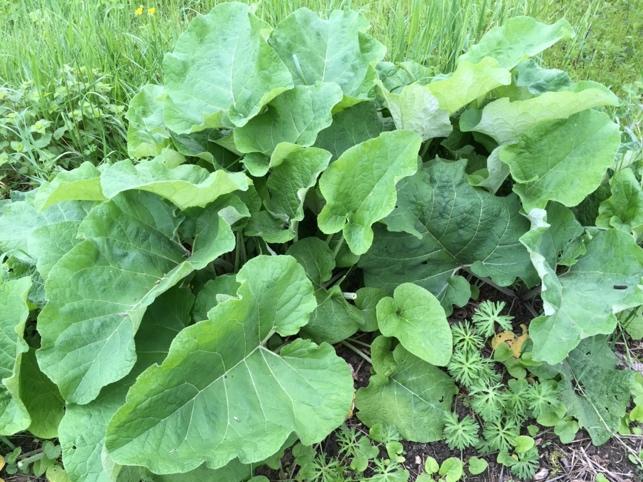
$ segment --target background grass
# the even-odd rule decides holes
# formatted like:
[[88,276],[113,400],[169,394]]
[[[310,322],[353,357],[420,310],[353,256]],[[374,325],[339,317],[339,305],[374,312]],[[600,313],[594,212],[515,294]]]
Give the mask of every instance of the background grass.
[[[634,81],[642,69],[640,50],[642,1],[638,0],[332,0],[265,0],[256,2],[258,14],[274,24],[302,5],[323,12],[335,8],[356,8],[371,21],[374,35],[389,47],[389,58],[393,60],[413,59],[442,71],[450,71],[456,58],[490,28],[515,15],[528,14],[546,21],[567,17],[577,30],[576,39],[554,48],[546,57],[560,68],[568,68],[579,78],[590,78],[614,86]],[[81,66],[97,69],[112,76],[115,99],[125,102],[144,82],[158,80],[162,58],[191,18],[199,12],[206,12],[221,0],[161,0],[144,4],[143,15],[134,15],[139,2],[111,0],[0,0],[0,81],[13,86],[27,79],[44,88],[51,84],[62,65]],[[147,7],[156,7],[154,16],[147,13]]]
[[[162,59],[193,16],[208,11],[222,0],[0,0],[0,85],[6,89],[0,92],[0,196],[10,188],[25,188],[41,179],[51,177],[58,166],[72,167],[84,159],[94,162],[125,157],[126,125],[123,114],[130,99],[144,83],[160,81]],[[574,40],[560,43],[545,53],[544,61],[550,66],[568,70],[573,78],[597,80],[614,89],[617,94],[635,99],[625,110],[626,114],[637,118],[633,131],[640,130],[640,88],[622,88],[640,79],[643,68],[641,50],[641,20],[642,0],[254,0],[259,15],[274,25],[297,8],[305,6],[323,13],[335,8],[356,8],[371,22],[373,34],[389,48],[388,58],[395,61],[412,59],[429,66],[436,72],[450,72],[456,58],[488,30],[511,16],[528,14],[550,23],[565,16],[578,32]],[[52,140],[44,151],[32,128],[40,118],[49,123],[48,134],[64,128],[64,137]]]

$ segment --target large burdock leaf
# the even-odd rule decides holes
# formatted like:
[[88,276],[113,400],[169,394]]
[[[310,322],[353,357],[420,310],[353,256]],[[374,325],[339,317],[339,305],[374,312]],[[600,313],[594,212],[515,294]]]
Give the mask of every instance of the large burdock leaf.
[[425,289],[412,283],[403,283],[395,289],[393,297],[386,297],[379,301],[376,308],[376,313],[379,329],[384,336],[397,338],[405,349],[417,357],[433,365],[446,366],[452,355],[452,336],[450,327],[444,310],[435,296]]
[[495,57],[501,66],[510,69],[528,58],[536,55],[562,39],[573,37],[573,31],[569,22],[563,19],[551,25],[540,22],[530,17],[520,16],[509,19],[501,26],[493,28],[484,35],[481,40],[458,58],[459,63],[466,61],[476,63],[487,57]]
[[373,238],[372,225],[386,216],[394,209],[397,195],[395,187],[400,180],[415,173],[418,165],[418,153],[421,143],[421,137],[416,133],[401,130],[381,133],[377,138],[365,141],[345,151],[320,177],[320,190],[327,203],[318,216],[318,224],[321,231],[327,234],[335,233],[341,230],[351,251],[355,254],[363,254],[370,248]]
[[612,122],[607,114],[590,110],[573,115],[566,120],[536,127],[519,138],[517,142],[500,147],[498,155],[501,161],[508,165],[515,183],[513,189],[520,197],[525,211],[529,212],[534,208],[544,208],[549,200],[554,200],[570,207],[578,204],[599,186],[605,172],[613,163],[615,154],[620,142],[620,133],[617,125]]
[[376,104],[373,102],[363,102],[337,113],[333,117],[333,122],[330,126],[319,133],[315,146],[323,148],[329,151],[333,154],[333,159],[336,159],[346,150],[351,147],[369,139],[377,137],[385,128],[383,121],[378,113]]
[[195,270],[201,269],[216,258],[234,248],[234,237],[228,224],[219,217],[216,206],[212,206],[198,214],[191,251],[184,247],[176,234],[182,218],[176,216],[174,208],[153,194],[138,191],[121,195],[109,202],[96,206],[85,219],[79,229],[79,237],[83,240],[62,257],[50,271],[44,287],[48,302],[38,318],[38,329],[43,340],[37,358],[42,369],[58,386],[67,402],[85,404],[96,398],[101,388],[124,377],[131,369],[136,359],[134,337],[146,308],[160,295]]
[[628,232],[633,233],[637,238],[643,235],[643,190],[632,169],[623,169],[616,172],[610,181],[611,192],[611,196],[601,203],[596,221],[596,226],[609,227],[613,227]]
[[58,437],[58,427],[65,410],[64,402],[56,386],[39,368],[34,349],[30,349],[22,358],[20,384],[20,395],[31,419],[28,431],[36,437],[48,439]]
[[212,128],[241,126],[260,112],[261,108],[282,92],[292,87],[292,78],[288,70],[277,54],[267,43],[265,37],[269,31],[269,26],[252,14],[250,6],[237,2],[218,4],[209,14],[195,17],[178,40],[173,52],[166,54],[163,64],[163,78],[167,100],[163,110],[166,126],[176,133],[187,133]]
[[551,241],[547,238],[549,226],[544,220],[544,210],[535,210],[530,213],[533,225],[531,230],[522,237],[521,241],[528,249],[534,266],[542,280],[542,293],[544,315],[532,320],[529,329],[533,345],[534,358],[553,364],[559,363],[585,338],[600,334],[611,334],[616,326],[616,313],[643,303],[643,291],[641,284],[643,269],[643,251],[630,235],[616,230],[600,231],[587,245],[587,252],[565,273],[558,275],[555,264],[551,264]]
[[361,15],[354,11],[333,10],[328,19],[323,19],[307,8],[301,8],[282,21],[272,32],[269,41],[289,69],[296,84],[312,85],[318,82],[334,82],[340,85],[345,96],[353,98],[364,98],[374,85],[376,76],[374,66],[378,62],[383,59],[386,48],[367,34],[369,24]]
[[78,227],[88,212],[95,203],[70,201],[60,202],[42,211],[38,210],[34,205],[39,191],[32,191],[13,200],[0,201],[0,252],[15,258],[26,264],[35,265],[43,279],[47,277],[49,270],[57,261],[61,257],[77,243],[76,235]]
[[28,276],[23,278],[10,280],[0,278],[0,404],[0,435],[11,435],[27,428],[30,423],[30,418],[25,406],[20,398],[20,370],[22,355],[29,349],[23,338],[25,325],[29,312],[27,304],[27,298],[31,285],[31,280]]
[[242,153],[259,152],[270,155],[280,142],[286,142],[304,146],[313,146],[319,132],[332,124],[332,109],[342,98],[342,90],[336,83],[318,83],[313,85],[299,85],[275,98],[268,106],[266,111],[251,120],[244,126],[234,130],[234,140],[236,148]]
[[278,352],[270,351],[265,345],[274,333],[284,336],[294,335],[305,324],[316,305],[312,286],[301,266],[290,256],[259,256],[246,263],[236,276],[240,286],[236,297],[217,304],[209,313],[209,319],[184,329],[175,339],[164,362],[150,367],[140,376],[130,390],[125,404],[114,416],[108,428],[106,446],[115,461],[122,464],[142,465],[157,473],[185,472],[205,463],[212,468],[221,467],[236,458],[245,463],[257,462],[275,454],[293,431],[305,445],[318,442],[344,421],[350,409],[353,393],[351,371],[347,364],[337,356],[331,346],[298,339],[281,347]]
[[392,349],[392,338],[378,337],[373,342],[371,352],[375,374],[371,376],[368,387],[358,389],[356,397],[357,417],[369,427],[378,424],[396,429],[405,440],[425,443],[442,439],[444,413],[450,410],[452,399],[458,389],[446,373],[414,356],[399,345]]
[[452,115],[471,102],[485,95],[497,87],[511,84],[511,74],[509,70],[499,65],[497,60],[491,57],[486,57],[475,63],[465,61],[459,62],[455,70],[448,78],[433,81],[424,87],[438,100],[441,109],[445,110]]
[[318,306],[312,314],[310,321],[302,330],[302,335],[316,342],[320,342],[324,341],[333,344],[342,341],[356,333],[360,328],[362,324],[362,315],[359,309],[347,302],[339,286],[335,285],[328,289],[321,288],[316,291],[316,295]]
[[88,162],[75,169],[59,173],[53,181],[40,187],[36,192],[34,204],[42,210],[63,201],[73,200],[80,201],[102,201],[111,199],[125,191],[138,190],[151,192],[170,201],[182,210],[192,207],[203,207],[224,195],[238,190],[243,191],[247,190],[252,181],[242,172],[231,172],[221,169],[212,172],[193,164],[185,164],[185,158],[177,152],[170,150],[166,150],[153,159],[136,163],[126,160],[103,166],[100,170]]
[[523,134],[529,133],[541,123],[565,119],[579,112],[595,107],[610,105],[618,105],[618,98],[604,86],[591,82],[582,82],[567,90],[554,92],[546,92],[531,99],[511,101],[507,96],[485,105],[479,119],[463,117],[460,123],[461,131],[475,131],[489,135],[501,144],[517,140]]
[[266,210],[254,213],[246,230],[248,234],[261,236],[268,242],[286,242],[294,238],[298,222],[304,219],[304,200],[309,189],[315,185],[319,176],[327,167],[331,156],[329,152],[319,148],[311,147],[302,147],[294,144],[282,143],[277,146],[270,161],[271,168],[265,183],[265,190],[263,203]]
[[224,195],[236,191],[246,191],[252,181],[242,172],[230,172],[220,169],[212,172],[193,164],[183,164],[185,159],[176,153],[166,155],[161,155],[151,160],[134,164],[129,160],[124,160],[106,167],[101,174],[100,182],[105,196],[109,199],[113,198],[122,192],[133,190],[139,190],[151,192],[170,201],[182,210],[192,207],[204,207]]
[[437,137],[447,137],[452,130],[449,114],[446,110],[441,109],[437,98],[423,86],[415,83],[402,88],[399,92],[391,93],[382,88],[382,92],[389,110],[397,128],[409,130],[415,132],[421,136],[423,141]]
[[126,116],[128,120],[127,141],[128,152],[129,156],[136,159],[146,157],[153,157],[160,154],[162,150],[170,145],[170,133],[165,126],[163,116],[163,98],[165,94],[163,86],[152,84],[147,84],[131,99]]
[[449,293],[450,286],[461,291],[463,278],[452,282],[452,277],[459,268],[468,267],[477,275],[491,278],[500,285],[509,285],[518,277],[529,277],[532,272],[527,251],[520,244],[518,239],[529,227],[528,222],[519,213],[520,205],[516,196],[498,197],[469,185],[465,177],[466,161],[447,162],[435,159],[413,176],[399,183],[397,208],[383,221],[389,229],[378,228],[372,248],[359,262],[364,271],[366,284],[391,291],[402,282],[412,282],[429,290],[442,301]]
[[[60,439],[64,466],[72,482],[112,482],[116,480],[157,481],[168,480],[148,473],[144,469],[133,467],[121,467],[112,461],[104,447],[105,434],[108,422],[119,407],[124,403],[127,391],[138,375],[152,363],[161,362],[167,354],[171,342],[178,332],[185,327],[194,298],[190,292],[182,288],[174,288],[159,297],[150,307],[146,313],[136,338],[137,361],[131,373],[124,379],[105,388],[97,399],[86,405],[68,405],[63,419],[60,425]],[[250,470],[235,462],[218,472],[210,471],[202,467],[194,473],[188,473],[184,475],[174,474],[172,480],[189,480],[189,475],[201,475],[200,479],[196,478],[192,480],[216,480],[235,481],[242,480],[240,475],[234,478],[237,473],[250,474]]]
[[60,172],[52,181],[41,185],[35,193],[34,205],[40,209],[44,209],[62,201],[75,200],[98,201],[98,202],[106,200],[100,185],[100,170],[91,163],[86,161],[73,170]]
[[617,433],[629,404],[630,380],[633,372],[616,369],[618,359],[609,347],[605,336],[596,336],[583,341],[558,368],[562,375],[562,384],[561,397],[569,414],[578,419],[579,425],[588,432],[594,445],[602,445]]

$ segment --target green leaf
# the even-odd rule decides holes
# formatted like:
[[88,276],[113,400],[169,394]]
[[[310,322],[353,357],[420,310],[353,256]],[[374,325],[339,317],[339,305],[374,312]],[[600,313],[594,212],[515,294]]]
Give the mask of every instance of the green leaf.
[[128,156],[137,159],[147,157],[153,157],[159,155],[164,148],[170,146],[170,134],[164,124],[163,113],[163,98],[165,94],[163,86],[152,84],[147,84],[131,99],[126,117],[128,121],[127,140]]
[[333,117],[333,123],[327,128],[323,130],[318,134],[315,146],[325,149],[332,153],[332,159],[336,159],[340,156],[349,148],[369,139],[377,137],[385,128],[384,124],[377,111],[376,103],[372,102],[363,102],[337,113]]
[[100,170],[88,161],[82,163],[79,167],[69,171],[62,171],[50,182],[44,184],[36,191],[34,205],[41,210],[45,209],[59,202],[71,200],[104,201],[106,198],[102,191],[100,184]]
[[488,31],[481,40],[458,58],[458,64],[466,61],[476,63],[489,56],[496,58],[501,66],[510,69],[528,58],[538,54],[562,39],[570,38],[574,35],[571,26],[567,20],[562,19],[555,23],[550,25],[542,23],[530,17],[522,16],[508,19],[503,24]]
[[266,192],[264,202],[267,213],[254,213],[247,229],[247,234],[261,236],[268,242],[278,242],[283,243],[294,238],[296,234],[298,222],[304,219],[304,211],[303,206],[307,191],[316,184],[318,176],[327,168],[331,155],[328,151],[314,147],[302,147],[294,144],[280,143],[271,158],[271,169],[265,184]]
[[192,318],[196,322],[207,319],[207,313],[221,301],[225,300],[227,297],[231,297],[235,295],[239,286],[233,274],[219,275],[214,279],[208,281],[197,294],[192,314]]
[[21,359],[24,353],[28,351],[28,346],[23,338],[25,326],[29,313],[27,298],[31,285],[31,279],[27,277],[16,279],[4,279],[0,278],[0,332],[0,435],[12,435],[17,432],[24,430],[30,425],[30,416],[20,396]]
[[307,8],[300,8],[277,25],[270,37],[269,41],[289,69],[296,84],[311,85],[317,82],[334,82],[340,86],[345,96],[356,98],[365,98],[369,90],[373,87],[375,79],[374,65],[384,57],[386,48],[366,33],[369,23],[356,11],[333,10],[327,19],[323,19]]
[[576,437],[579,427],[578,423],[570,418],[568,418],[561,421],[554,426],[554,432],[560,439],[561,443],[568,444],[573,442]]
[[64,414],[64,402],[56,386],[42,372],[38,367],[34,349],[30,349],[22,358],[20,384],[20,394],[31,420],[28,431],[35,436],[42,439],[49,439],[57,437],[59,424]]
[[160,294],[169,289],[195,270],[201,269],[220,255],[234,248],[234,237],[228,224],[220,218],[214,205],[199,213],[191,253],[184,248],[176,233],[182,219],[175,217],[174,208],[152,194],[142,192],[125,193],[92,209],[81,225],[79,235],[83,240],[72,248],[51,270],[45,284],[46,295],[49,301],[38,317],[38,329],[43,340],[37,357],[41,368],[58,386],[64,398],[70,402],[85,404],[96,398],[101,388],[124,377],[131,369],[135,361],[134,337],[146,308]]
[[561,70],[541,68],[535,60],[532,59],[518,64],[514,70],[515,74],[515,82],[516,86],[526,89],[531,94],[536,95],[545,92],[562,90],[570,85],[571,81],[567,73]]
[[106,197],[110,199],[125,191],[136,190],[151,192],[170,201],[182,210],[192,207],[203,207],[224,195],[238,190],[243,191],[247,190],[251,181],[242,172],[230,172],[223,170],[217,170],[211,173],[205,169],[193,164],[183,164],[184,158],[179,155],[161,155],[152,160],[139,162],[135,164],[128,160],[118,162],[105,168],[101,176],[101,185]]
[[468,104],[485,95],[497,87],[511,83],[511,74],[508,69],[499,66],[498,61],[491,57],[486,57],[475,63],[467,61],[460,61],[455,70],[448,78],[433,81],[426,86],[427,90],[437,98],[441,108],[452,115]]
[[293,431],[304,444],[317,443],[343,422],[349,411],[352,399],[352,376],[348,365],[335,355],[333,348],[326,344],[318,346],[308,340],[298,339],[282,347],[277,354],[264,346],[274,333],[284,336],[293,335],[305,324],[316,305],[312,285],[294,258],[287,256],[259,256],[246,263],[236,276],[240,286],[237,297],[218,304],[209,314],[209,319],[186,328],[176,337],[164,362],[149,368],[139,377],[128,393],[127,401],[114,416],[108,428],[106,444],[111,456],[119,463],[144,466],[156,473],[182,472],[193,469],[205,462],[212,468],[220,467],[237,457],[244,463],[258,462],[276,452]]
[[386,297],[378,302],[376,311],[379,329],[384,336],[397,338],[405,349],[422,360],[436,366],[446,366],[451,358],[452,350],[452,339],[451,330],[444,311],[438,299],[426,289],[412,283],[405,283],[400,285],[395,289],[393,297]]
[[464,471],[463,466],[462,460],[456,457],[450,457],[442,462],[439,472],[439,474],[445,477],[446,482],[455,482],[461,479]]
[[318,343],[323,342],[334,344],[346,339],[356,333],[361,326],[362,316],[358,308],[348,303],[338,285],[335,285],[329,289],[321,289],[317,290],[316,295],[318,306],[312,314],[309,322],[302,330],[302,335]]
[[544,211],[536,210],[530,214],[533,228],[519,240],[529,250],[532,262],[542,280],[542,290],[541,294],[545,314],[531,321],[529,328],[534,358],[552,364],[559,363],[585,338],[600,334],[611,334],[616,326],[616,313],[643,303],[643,290],[640,285],[643,268],[643,251],[629,235],[615,230],[598,232],[587,246],[587,253],[582,257],[565,273],[558,275],[555,264],[550,264],[550,241],[547,237],[548,224],[544,220]]
[[378,325],[376,313],[376,306],[379,301],[386,296],[386,292],[378,288],[368,287],[362,287],[356,293],[355,305],[360,311],[361,309],[362,317],[361,330],[367,332],[378,331]]
[[518,243],[518,239],[528,228],[528,222],[519,215],[519,204],[516,196],[498,197],[469,185],[465,178],[466,161],[447,162],[437,159],[430,162],[414,176],[399,183],[397,208],[383,221],[389,229],[377,228],[373,247],[360,261],[359,265],[364,269],[366,285],[391,290],[400,283],[412,282],[426,288],[443,302],[459,298],[450,288],[459,292],[464,288],[459,281],[451,288],[451,278],[458,269],[468,266],[475,275],[489,277],[502,286],[510,285],[517,277],[529,277],[531,270],[527,251]]
[[333,271],[335,267],[335,260],[332,252],[327,243],[316,237],[308,237],[300,240],[292,244],[285,253],[292,256],[301,264],[309,278],[315,286],[320,286],[331,279]]
[[632,169],[624,169],[616,172],[610,181],[611,192],[611,196],[600,204],[598,216],[596,220],[596,225],[603,227],[612,227],[628,232],[633,233],[637,238],[643,235],[643,190]]
[[515,438],[514,443],[516,453],[520,454],[524,454],[535,446],[535,441],[531,436],[520,435]]
[[[358,410],[357,417],[369,427],[378,424],[394,426],[405,440],[424,443],[440,440],[442,436],[444,413],[450,409],[452,399],[457,390],[450,377],[441,370],[412,355],[400,345],[391,351],[391,339],[380,337],[373,341],[372,350],[373,367],[375,374],[371,376],[368,387],[359,389],[355,401]],[[379,351],[383,353],[377,356],[373,352]]]
[[431,69],[414,61],[405,61],[397,63],[382,61],[377,64],[376,68],[379,78],[383,84],[389,91],[393,92],[402,87],[414,83],[424,85],[430,82],[433,75]]
[[43,211],[32,223],[33,229],[29,234],[26,240],[26,245],[28,253],[35,261],[37,269],[43,279],[47,278],[51,269],[61,257],[80,241],[77,237],[77,233],[82,221],[94,204],[90,202],[82,202],[68,201],[59,203]]
[[424,464],[424,470],[429,474],[433,474],[438,473],[440,467],[439,464],[435,458],[431,456],[427,456],[427,457]]
[[468,470],[471,475],[479,475],[486,471],[488,467],[488,463],[485,459],[473,456],[468,459]]
[[189,133],[211,128],[243,126],[269,102],[282,92],[292,87],[292,78],[286,67],[277,54],[267,43],[265,37],[269,30],[267,25],[251,13],[251,7],[238,2],[218,4],[209,14],[196,16],[176,42],[174,51],[165,55],[163,63],[163,76],[166,94],[166,102],[164,108],[164,119],[168,128],[177,133]]
[[267,107],[266,111],[251,120],[244,126],[234,129],[234,141],[237,148],[241,153],[260,152],[269,156],[279,143],[284,142],[305,146],[310,146],[314,144],[319,132],[332,124],[332,109],[342,98],[342,91],[336,83],[318,83],[313,85],[299,85],[275,98]]
[[437,99],[426,87],[416,84],[412,84],[402,88],[398,93],[391,93],[382,88],[382,93],[395,124],[397,128],[412,131],[420,135],[423,141],[437,137],[447,137],[452,130],[449,114],[446,110],[441,109]]
[[609,440],[616,432],[622,419],[625,415],[629,400],[629,385],[632,372],[616,369],[618,359],[607,344],[607,337],[597,336],[583,341],[577,348],[570,353],[569,358],[558,368],[563,375],[561,396],[569,414],[577,418],[580,426],[588,432],[594,445],[601,445]]
[[342,230],[350,250],[357,255],[364,254],[372,244],[373,237],[372,224],[380,220],[390,213],[395,208],[396,194],[395,187],[399,180],[416,172],[417,168],[417,157],[422,139],[416,134],[408,131],[395,131],[381,133],[377,138],[365,141],[345,151],[320,177],[320,190],[327,203],[318,216],[319,229],[326,234],[332,234]]
[[501,98],[490,103],[485,106],[477,123],[470,119],[463,117],[460,123],[461,131],[475,131],[488,135],[501,144],[518,140],[521,135],[529,133],[541,124],[566,119],[577,113],[595,107],[609,105],[614,106],[619,104],[618,99],[610,90],[599,84],[586,82],[577,84],[568,90],[553,92],[547,92],[529,99],[512,101],[506,97]]
[[[220,479],[207,479],[211,471],[202,467],[185,474],[173,475],[171,479],[147,473],[136,474],[137,478],[119,477],[132,469],[119,467],[111,460],[104,447],[104,441],[107,424],[115,412],[124,402],[127,389],[147,366],[161,361],[167,354],[171,341],[180,330],[185,327],[194,298],[187,289],[174,288],[159,297],[150,307],[141,323],[141,327],[136,336],[137,361],[131,373],[124,379],[105,388],[97,399],[86,405],[68,405],[60,427],[60,441],[63,451],[63,462],[72,481],[111,482],[115,480],[152,480],[156,482],[214,480]],[[242,465],[236,462],[221,470],[221,480],[243,480],[240,475],[232,476],[243,470]],[[250,470],[246,467],[245,476],[250,475]]]
[[520,197],[526,213],[535,208],[544,208],[548,201],[555,200],[567,206],[575,206],[599,186],[607,168],[611,166],[620,141],[618,126],[611,122],[607,114],[590,110],[572,116],[566,120],[539,126],[522,136],[516,143],[502,146],[499,152],[500,160],[509,166],[514,182],[514,190]]

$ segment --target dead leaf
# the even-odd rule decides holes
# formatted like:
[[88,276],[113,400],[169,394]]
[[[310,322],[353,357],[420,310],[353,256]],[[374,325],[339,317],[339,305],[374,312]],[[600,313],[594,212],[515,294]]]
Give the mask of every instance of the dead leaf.
[[505,343],[509,346],[512,351],[512,353],[515,358],[519,358],[524,344],[528,338],[528,332],[526,324],[521,324],[522,333],[519,337],[514,333],[510,331],[504,331],[497,334],[492,338],[491,343],[492,349],[495,350],[500,344]]

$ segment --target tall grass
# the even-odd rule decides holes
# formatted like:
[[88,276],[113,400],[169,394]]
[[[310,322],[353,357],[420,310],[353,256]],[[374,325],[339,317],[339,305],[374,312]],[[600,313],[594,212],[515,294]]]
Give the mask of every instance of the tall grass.
[[[0,0],[0,81],[13,86],[26,79],[44,87],[51,83],[62,65],[85,66],[109,73],[114,84],[116,101],[126,102],[142,83],[158,80],[163,55],[195,14],[207,11],[222,0],[159,0],[150,2],[109,0]],[[590,31],[592,21],[607,0],[570,1],[538,0],[271,0],[255,1],[258,14],[274,24],[302,5],[324,13],[335,8],[353,8],[361,11],[371,22],[374,35],[389,47],[388,57],[392,60],[410,58],[429,65],[440,71],[450,71],[457,56],[491,27],[514,15],[527,14],[551,21],[567,14],[579,32],[576,41],[566,46],[561,58],[570,63],[583,52],[583,44]],[[140,3],[145,7],[141,16],[134,15]],[[147,7],[156,7],[155,15],[148,15]]]

